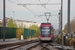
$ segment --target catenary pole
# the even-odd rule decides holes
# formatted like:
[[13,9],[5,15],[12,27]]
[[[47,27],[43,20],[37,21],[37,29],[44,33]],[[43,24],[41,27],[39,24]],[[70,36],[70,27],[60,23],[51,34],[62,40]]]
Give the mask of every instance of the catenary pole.
[[62,41],[62,49],[64,49],[63,46],[64,41],[63,43],[63,38],[62,27],[62,18],[63,10],[62,12],[63,8],[63,0],[61,0],[61,29]]
[[68,38],[70,38],[70,0],[68,0],[68,29],[67,27],[68,31]]
[[5,41],[5,0],[3,0],[3,41]]

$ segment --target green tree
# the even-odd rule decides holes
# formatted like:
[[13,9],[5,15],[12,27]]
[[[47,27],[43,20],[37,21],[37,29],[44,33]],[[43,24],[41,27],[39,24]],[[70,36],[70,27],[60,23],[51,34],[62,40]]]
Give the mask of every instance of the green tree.
[[15,21],[14,22],[12,18],[10,18],[8,22],[8,27],[17,28],[17,25]]
[[39,26],[35,25],[33,25],[28,28],[31,29],[32,29],[36,31],[36,33],[35,33],[38,38],[40,34],[40,31]]
[[19,27],[21,31],[21,34],[24,34],[24,31],[25,25],[21,24]]
[[17,25],[15,21],[14,23],[14,27],[17,28]]

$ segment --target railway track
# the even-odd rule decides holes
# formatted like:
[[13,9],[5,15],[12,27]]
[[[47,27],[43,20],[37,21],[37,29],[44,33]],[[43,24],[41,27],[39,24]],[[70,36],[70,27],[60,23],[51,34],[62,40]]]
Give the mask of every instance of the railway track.
[[49,42],[50,43],[44,43],[40,44],[40,43],[37,45],[27,49],[28,50],[60,50],[56,48],[55,48],[53,44]]
[[[63,50],[61,45],[56,43],[55,41],[51,43],[50,42],[48,43],[39,43],[39,44],[29,48],[26,50]],[[66,46],[64,46],[64,50],[75,50],[72,46],[72,49],[70,46],[70,48]]]
[[[57,46],[61,47],[59,43],[58,45],[55,41],[51,42],[44,43],[40,43],[40,41],[32,40],[30,41],[26,41],[15,43],[10,44],[0,45],[0,50],[63,50],[61,48],[57,48]],[[70,50],[75,50],[73,49],[67,49]]]

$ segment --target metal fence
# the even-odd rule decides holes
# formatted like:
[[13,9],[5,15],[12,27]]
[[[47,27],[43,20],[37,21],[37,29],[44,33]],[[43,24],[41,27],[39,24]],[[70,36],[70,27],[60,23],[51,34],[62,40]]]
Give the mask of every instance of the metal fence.
[[[9,38],[7,39],[12,38],[16,38],[16,29],[18,28],[13,28],[5,27],[5,38]],[[24,28],[24,39],[28,37],[29,38],[30,37],[34,37],[35,36],[34,32],[35,34],[35,30],[28,29]],[[0,27],[0,39],[3,39],[3,27]]]
[[34,37],[35,35],[35,30],[27,29],[25,27],[24,32],[24,38]]
[[[5,38],[16,38],[16,29],[18,28],[11,28],[5,27]],[[0,39],[3,39],[3,27],[0,27]]]

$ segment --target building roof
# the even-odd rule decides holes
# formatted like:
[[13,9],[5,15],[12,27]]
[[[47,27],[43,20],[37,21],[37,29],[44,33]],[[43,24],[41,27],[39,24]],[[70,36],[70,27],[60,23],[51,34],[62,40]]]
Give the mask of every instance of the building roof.
[[37,22],[30,21],[24,20],[16,20],[14,21],[25,22],[37,23]]

